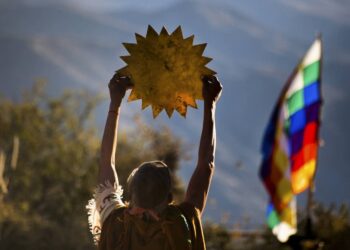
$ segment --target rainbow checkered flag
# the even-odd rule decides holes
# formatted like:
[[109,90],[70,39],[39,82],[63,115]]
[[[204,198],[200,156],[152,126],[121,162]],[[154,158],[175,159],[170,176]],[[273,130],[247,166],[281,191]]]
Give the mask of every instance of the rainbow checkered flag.
[[260,176],[270,196],[270,204],[267,211],[267,221],[269,226],[280,241],[287,241],[289,236],[296,233],[296,199],[295,195],[304,191],[312,185],[313,179],[315,174],[319,140],[320,113],[322,100],[321,95],[321,75],[322,53],[322,42],[320,38],[317,38],[295,69],[285,85],[274,109],[264,136],[262,147],[263,160],[260,170]]

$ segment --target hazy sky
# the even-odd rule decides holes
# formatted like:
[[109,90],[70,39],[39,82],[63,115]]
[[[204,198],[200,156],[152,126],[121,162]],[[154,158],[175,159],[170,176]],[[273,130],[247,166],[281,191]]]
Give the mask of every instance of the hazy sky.
[[[107,11],[126,8],[134,8],[132,9],[138,8],[144,10],[154,10],[160,8],[165,7],[180,1],[181,0],[154,0],[150,1],[138,0],[98,0],[100,1],[92,0],[62,0],[59,2],[66,4],[77,7],[87,10],[94,11]],[[30,4],[55,3],[58,1],[54,0],[22,0],[24,2]]]
[[[117,55],[123,52],[120,43],[131,39],[133,31],[144,33],[148,22],[157,28],[162,25],[172,28],[176,25],[183,24],[185,34],[196,34],[196,39],[208,41],[207,55],[214,57],[213,66],[223,81],[225,90],[221,102],[222,112],[226,104],[230,106],[229,114],[218,112],[218,160],[224,168],[218,168],[213,183],[213,197],[220,194],[222,206],[224,200],[230,201],[230,208],[239,206],[262,220],[267,200],[266,193],[257,175],[260,158],[259,149],[263,132],[267,124],[269,115],[282,85],[290,72],[312,41],[316,32],[323,31],[326,53],[324,85],[325,89],[325,121],[321,130],[324,134],[326,143],[320,154],[321,163],[317,177],[325,184],[318,186],[317,195],[328,201],[350,200],[344,190],[348,190],[350,173],[348,166],[350,160],[348,146],[350,120],[347,114],[350,103],[348,82],[350,81],[348,70],[350,63],[350,20],[348,13],[350,6],[350,0],[247,0],[241,1],[225,0],[24,0],[0,0],[0,5],[23,3],[31,6],[14,5],[10,12],[0,12],[0,21],[8,25],[0,25],[1,64],[7,66],[1,69],[0,80],[7,89],[17,90],[16,83],[27,82],[18,71],[24,72],[31,77],[44,74],[58,88],[60,83],[70,82],[101,89],[108,80],[109,74],[115,70],[116,64],[120,65]],[[201,112],[189,111],[190,115],[184,120],[179,119],[165,120],[181,137],[190,137],[191,141],[198,141],[194,134],[199,137]],[[232,166],[238,160],[246,166],[238,170]],[[128,103],[126,107],[140,112],[139,106]],[[191,168],[184,168],[184,177],[189,176]],[[121,126],[129,121],[123,116]],[[146,111],[142,113],[146,118],[151,115]],[[65,5],[70,8],[61,8],[56,5]],[[195,2],[195,4],[182,4],[187,2]],[[227,187],[234,192],[227,193]],[[260,87],[260,82],[266,85]]]
[[[215,0],[216,4],[221,3],[229,4],[238,7],[247,12],[251,12],[264,7],[267,3],[279,5],[284,5],[299,11],[302,12],[306,12],[312,15],[318,16],[322,16],[329,19],[350,23],[350,19],[348,16],[348,12],[350,8],[350,1],[344,0],[311,0],[307,1],[301,0],[267,0],[263,1],[251,0],[240,1],[224,0]],[[153,0],[149,1],[139,0],[98,0],[100,1],[92,0],[60,0],[60,2],[87,10],[98,11],[108,11],[118,9],[129,8],[145,10],[149,10],[150,11],[165,7],[180,2],[188,2],[192,1],[201,2],[212,2],[207,0]],[[57,4],[57,0],[20,0],[20,1],[31,4],[53,3]],[[270,12],[274,12],[272,8]]]

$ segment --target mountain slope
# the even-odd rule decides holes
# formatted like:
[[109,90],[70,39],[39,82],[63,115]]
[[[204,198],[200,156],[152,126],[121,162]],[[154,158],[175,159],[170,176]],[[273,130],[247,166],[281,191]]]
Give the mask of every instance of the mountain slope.
[[[216,174],[213,181],[206,217],[219,221],[222,213],[231,213],[230,223],[235,221],[243,215],[251,217],[255,225],[263,222],[265,205],[267,198],[266,193],[257,175],[260,158],[259,150],[261,138],[271,111],[283,84],[299,59],[312,41],[312,36],[303,39],[293,34],[286,36],[280,27],[270,26],[270,22],[262,23],[258,18],[243,14],[232,7],[194,2],[182,2],[163,11],[147,12],[123,11],[105,14],[82,11],[55,4],[32,6],[19,4],[1,5],[0,10],[0,58],[0,90],[4,95],[13,96],[19,95],[17,90],[29,85],[35,77],[47,77],[53,94],[67,87],[74,88],[86,88],[93,91],[106,93],[106,83],[114,70],[122,66],[122,62],[117,57],[126,53],[120,43],[134,41],[133,33],[137,32],[144,35],[148,24],[154,25],[159,30],[164,24],[171,31],[178,25],[182,25],[186,36],[196,34],[195,43],[207,42],[206,56],[215,58],[210,65],[217,72],[224,86],[223,96],[218,106],[217,118],[218,140]],[[342,34],[348,28],[331,22],[325,29],[327,60],[325,60],[324,86],[325,98],[324,124],[321,130],[328,146],[321,150],[319,169],[317,180],[320,184],[316,196],[323,201],[337,201],[348,200],[348,196],[338,192],[349,187],[347,180],[350,176],[347,164],[350,160],[346,150],[349,121],[347,108],[349,104],[349,92],[347,66],[348,58],[337,51],[346,47],[341,38],[349,39],[344,35],[334,38],[334,34]],[[201,110],[189,110],[186,120],[176,116],[170,120],[163,114],[156,120],[151,119],[150,110],[140,113],[153,126],[163,123],[171,127],[173,131],[195,146],[199,140],[202,114]],[[130,126],[130,117],[140,112],[140,102],[126,104],[121,123],[124,128]],[[188,180],[195,165],[196,149],[191,152],[194,160],[184,163],[182,171],[183,178]],[[313,19],[303,14],[294,13],[303,23]],[[99,112],[99,125],[104,122],[103,112]],[[339,187],[332,187],[333,182],[339,183]]]

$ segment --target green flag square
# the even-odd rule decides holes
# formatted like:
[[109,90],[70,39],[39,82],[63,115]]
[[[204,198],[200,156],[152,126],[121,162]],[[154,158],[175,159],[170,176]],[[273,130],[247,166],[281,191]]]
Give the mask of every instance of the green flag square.
[[303,89],[300,90],[295,92],[291,97],[287,99],[288,111],[288,117],[289,117],[299,110],[303,108],[304,106],[304,100]]
[[321,62],[317,61],[313,63],[304,68],[303,72],[304,86],[306,86],[310,84],[315,82],[319,77],[319,67],[320,63]]
[[272,229],[273,228],[280,223],[280,221],[278,215],[274,209],[268,216],[267,221],[268,226]]

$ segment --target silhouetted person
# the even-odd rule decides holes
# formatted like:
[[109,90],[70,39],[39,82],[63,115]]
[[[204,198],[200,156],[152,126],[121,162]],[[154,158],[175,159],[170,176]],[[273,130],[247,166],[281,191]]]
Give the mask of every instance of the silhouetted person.
[[111,101],[102,141],[100,165],[98,179],[99,186],[93,200],[89,201],[89,220],[92,232],[100,250],[139,249],[145,249],[155,250],[159,249],[178,250],[184,250],[188,249],[197,250],[205,249],[201,220],[201,215],[204,210],[211,181],[214,171],[214,162],[216,142],[215,119],[216,104],[221,95],[222,87],[217,78],[213,76],[203,77],[203,85],[202,92],[204,100],[204,112],[203,125],[199,148],[197,166],[190,180],[184,201],[179,204],[172,204],[171,183],[169,168],[161,161],[144,162],[130,174],[126,185],[130,195],[130,201],[126,205],[122,200],[122,189],[119,183],[115,163],[115,156],[117,144],[117,129],[121,103],[127,89],[132,88],[132,81],[127,77],[119,76],[115,74],[109,84],[109,88]]

